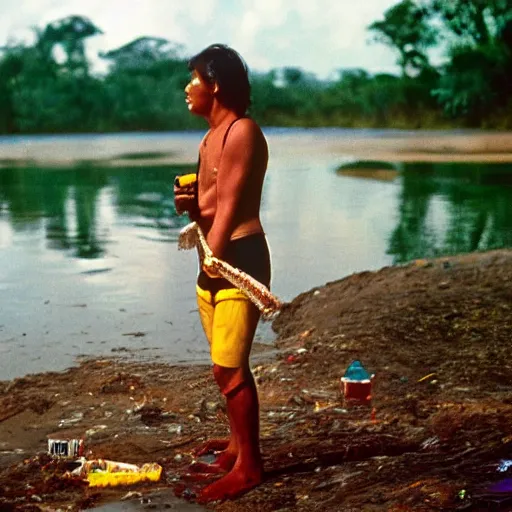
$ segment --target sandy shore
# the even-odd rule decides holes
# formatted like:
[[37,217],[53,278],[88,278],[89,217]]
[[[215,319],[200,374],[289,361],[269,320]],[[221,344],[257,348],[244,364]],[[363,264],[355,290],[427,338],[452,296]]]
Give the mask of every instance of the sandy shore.
[[[412,132],[348,130],[344,131],[310,129],[291,133],[270,131],[267,135],[273,158],[279,158],[298,151],[302,155],[312,154],[380,160],[393,162],[410,161],[443,162],[453,161],[464,162],[512,162],[512,133],[418,131]],[[194,164],[197,158],[197,147],[201,137],[201,133],[160,133],[156,134],[126,134],[49,137],[29,137],[3,138],[0,144],[0,167],[34,165],[42,167],[61,167],[73,165],[132,166]]]
[[439,132],[432,133],[420,131],[407,137],[399,137],[395,136],[368,138],[356,138],[352,140],[339,140],[334,146],[335,150],[342,153],[347,153],[361,159],[371,159],[395,162],[399,161],[408,162],[412,161],[435,162],[512,162],[512,133],[478,133],[472,132],[455,134],[448,132],[444,134]]

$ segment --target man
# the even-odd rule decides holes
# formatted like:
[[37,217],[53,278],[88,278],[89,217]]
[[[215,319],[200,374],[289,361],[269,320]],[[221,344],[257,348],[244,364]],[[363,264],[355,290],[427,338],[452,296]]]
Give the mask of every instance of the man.
[[[214,256],[249,274],[269,288],[270,283],[270,255],[259,214],[263,184],[268,158],[267,143],[258,125],[245,114],[251,102],[247,67],[238,53],[225,45],[211,45],[190,60],[191,80],[185,89],[186,101],[190,112],[206,119],[210,128],[200,144],[197,184],[175,188],[175,204],[178,212],[188,211],[191,218],[198,223]],[[196,453],[201,454],[213,449],[223,449],[213,464],[200,464],[202,472],[227,473],[202,490],[198,498],[202,502],[231,498],[259,484],[264,474],[259,444],[259,408],[256,386],[249,367],[249,355],[260,313],[247,297],[202,262],[197,284],[197,299],[201,321],[210,346],[214,377],[226,401],[231,433],[229,441],[208,443]]]

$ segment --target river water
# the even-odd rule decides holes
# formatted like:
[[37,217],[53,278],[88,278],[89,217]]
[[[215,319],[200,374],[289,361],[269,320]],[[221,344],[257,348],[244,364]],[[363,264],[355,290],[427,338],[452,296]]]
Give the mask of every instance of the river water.
[[[187,218],[175,216],[172,198],[173,176],[191,170],[202,133],[0,138],[0,258],[0,381],[29,373],[67,368],[80,357],[121,355],[134,358],[156,358],[173,363],[208,360],[208,351],[196,312],[194,283],[198,265],[194,253],[177,251],[177,237]],[[266,130],[271,161],[263,194],[262,219],[272,251],[274,293],[287,302],[300,293],[351,274],[421,258],[512,246],[512,165],[504,163],[416,163],[396,161],[367,172],[352,171],[336,172],[339,166],[355,159],[335,146],[337,141],[347,136],[348,131],[324,130]],[[257,339],[266,343],[274,337],[268,324],[261,324]],[[386,137],[387,133],[369,133],[368,137]]]

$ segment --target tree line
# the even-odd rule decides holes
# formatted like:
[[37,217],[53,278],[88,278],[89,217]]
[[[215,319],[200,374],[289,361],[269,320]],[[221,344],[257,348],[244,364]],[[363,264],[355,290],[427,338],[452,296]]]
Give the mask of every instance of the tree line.
[[[504,129],[512,128],[512,81],[508,78],[512,68],[512,7],[509,0],[403,0],[383,13],[383,17],[367,27],[375,44],[386,44],[396,52],[400,74],[372,74],[363,69],[340,69],[335,79],[321,81],[313,74],[299,68],[285,67],[262,73],[251,72],[252,94],[251,114],[264,126],[324,126],[413,128],[478,127]],[[108,72],[100,77],[91,72],[84,48],[87,39],[101,33],[101,29],[85,16],[69,16],[36,30],[34,44],[12,43],[0,49],[0,133],[53,133],[180,130],[203,128],[202,121],[189,114],[184,101],[183,89],[188,81],[187,59],[181,46],[161,38],[140,37],[119,48],[99,55],[109,63]],[[445,55],[442,66],[431,63],[432,49]]]

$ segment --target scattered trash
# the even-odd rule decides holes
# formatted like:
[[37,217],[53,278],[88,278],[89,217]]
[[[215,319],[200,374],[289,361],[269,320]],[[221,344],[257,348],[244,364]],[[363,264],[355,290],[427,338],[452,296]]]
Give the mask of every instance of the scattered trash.
[[374,375],[369,374],[360,361],[356,360],[350,364],[341,380],[342,386],[342,391],[345,401],[349,405],[369,405],[371,401],[372,379],[373,381]]
[[428,450],[434,448],[439,445],[440,441],[439,437],[435,436],[428,438],[420,444],[422,450]]
[[148,463],[141,466],[99,459],[88,461],[84,460],[82,465],[71,472],[71,475],[86,479],[89,483],[90,487],[102,487],[124,485],[129,485],[145,481],[151,481],[156,482],[161,478],[162,467],[155,463]]
[[129,491],[126,495],[121,498],[120,500],[123,501],[134,498],[142,498],[142,493],[134,491]]
[[324,401],[335,401],[338,396],[337,394],[329,391],[319,390],[314,390],[302,389],[301,392],[303,395],[304,400],[308,402],[313,403],[319,400]]
[[436,372],[433,372],[419,379],[418,380],[417,382],[419,383],[424,381],[434,376],[436,376]]
[[299,336],[300,339],[304,339],[308,337],[312,334],[315,329],[313,327],[302,332]]
[[[136,402],[132,410],[134,414],[142,410],[145,406],[147,402],[147,399],[145,394],[141,402]],[[134,386],[130,386],[130,391],[134,391]]]
[[97,433],[108,428],[108,426],[106,425],[97,425],[89,429],[85,432],[85,436],[88,437],[92,437]]
[[315,412],[322,412],[333,409],[337,404],[328,402],[327,403],[319,402],[315,402],[314,411]]
[[73,412],[71,418],[63,419],[60,420],[58,426],[61,427],[68,425],[72,425],[82,420],[84,416],[82,412]]
[[512,467],[512,460],[501,460],[499,465],[497,469],[500,472],[504,472],[508,471],[508,469]]
[[84,439],[48,439],[48,452],[52,457],[63,458],[77,458],[82,456],[84,451]]
[[304,348],[300,348],[295,351],[296,352],[290,354],[286,356],[285,361],[285,362],[290,363],[288,364],[294,363],[303,359],[302,356],[304,356],[308,351],[308,350]]
[[[220,402],[214,401],[204,401],[204,407],[207,413],[213,414],[217,412],[217,410],[222,408]],[[203,403],[202,406],[203,408]]]

